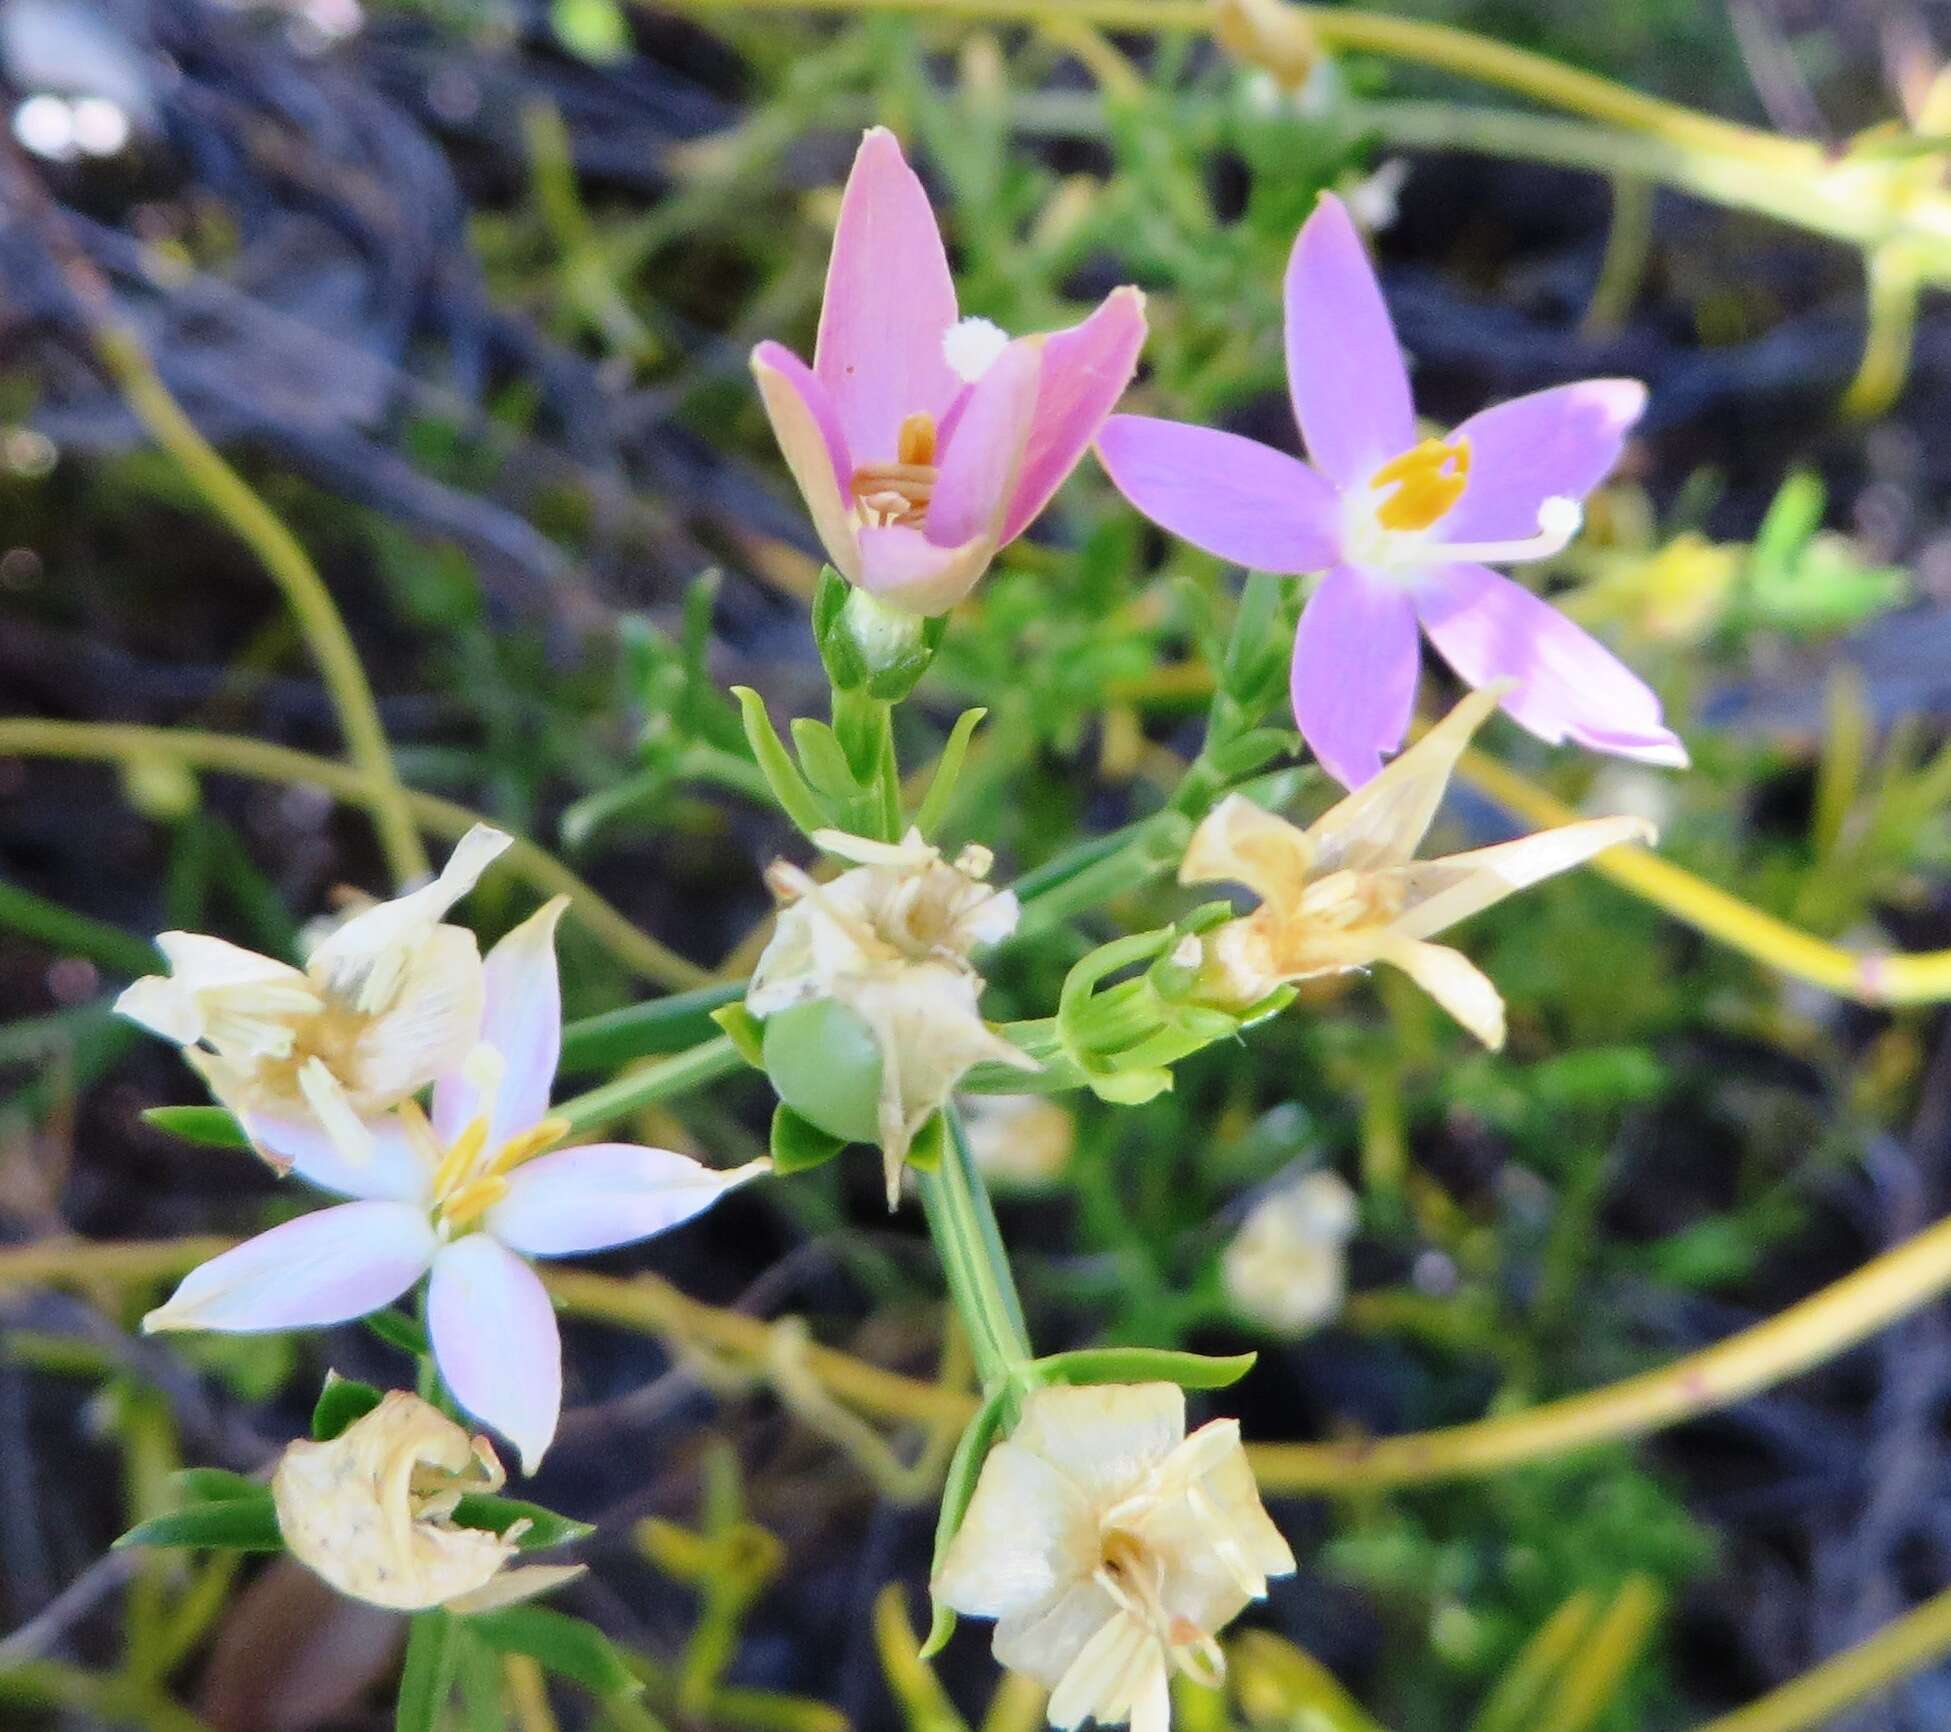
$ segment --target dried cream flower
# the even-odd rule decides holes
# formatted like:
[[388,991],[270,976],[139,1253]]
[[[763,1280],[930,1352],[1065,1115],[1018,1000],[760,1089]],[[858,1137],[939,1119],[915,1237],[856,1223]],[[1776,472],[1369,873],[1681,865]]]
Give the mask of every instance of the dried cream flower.
[[351,1154],[371,1151],[370,1122],[461,1061],[475,1040],[483,1003],[482,965],[473,933],[442,920],[512,838],[479,824],[460,840],[438,878],[418,890],[358,911],[312,949],[302,970],[207,935],[167,931],[157,939],[171,973],[137,980],[117,1000],[117,1011],[180,1046],[218,1100],[235,1114],[259,1151],[281,1170],[290,1164],[289,1146],[318,1126]]
[[963,1107],[966,1136],[974,1163],[985,1179],[993,1185],[1029,1191],[1050,1185],[1060,1177],[1074,1153],[1077,1122],[1069,1107],[1043,1094],[964,1096]]
[[997,1619],[993,1648],[998,1661],[1052,1689],[1047,1717],[1055,1728],[1130,1720],[1134,1732],[1164,1732],[1169,1720],[1169,1683],[1175,1668],[1204,1683],[1217,1683],[1225,1667],[1214,1635],[1252,1600],[1264,1597],[1269,1577],[1292,1572],[1295,1558],[1260,1502],[1235,1421],[1219,1419],[1186,1437],[1184,1393],[1175,1384],[1041,1388],[1027,1397],[1017,1430],[987,1456],[967,1513],[934,1581],[936,1597],[957,1611]]
[[993,859],[986,849],[970,845],[951,864],[913,829],[901,843],[889,844],[827,830],[812,838],[824,851],[859,863],[826,885],[786,862],[775,863],[767,878],[782,906],[775,933],[756,966],[744,1004],[760,1019],[824,998],[851,1010],[871,1033],[882,1062],[876,1126],[883,1151],[890,1207],[897,1199],[901,1166],[914,1136],[972,1066],[987,1060],[1035,1070],[1036,1063],[988,1028],[977,1007],[985,982],[969,960],[974,950],[1008,936],[1019,918],[1016,898],[985,883]]
[[1615,817],[1574,823],[1496,846],[1424,862],[1412,858],[1434,817],[1456,764],[1471,736],[1505,694],[1501,683],[1471,694],[1414,745],[1304,831],[1236,794],[1220,802],[1195,831],[1180,870],[1181,883],[1228,881],[1245,885],[1262,900],[1252,913],[1219,929],[1208,942],[1209,995],[1230,1004],[1252,1004],[1281,984],[1388,963],[1404,971],[1487,1047],[1501,1047],[1505,1030],[1503,1001],[1491,982],[1459,952],[1427,940],[1520,889],[1578,865],[1619,843],[1654,840],[1654,827],[1639,818]]
[[375,1605],[407,1612],[441,1606],[457,1612],[486,1610],[544,1593],[581,1572],[581,1566],[535,1566],[504,1571],[527,1524],[519,1521],[502,1534],[456,1525],[451,1518],[463,1494],[498,1491],[506,1478],[492,1447],[413,1394],[396,1390],[332,1441],[296,1441],[286,1449],[270,1483],[280,1528],[290,1553],[340,1592]]
[[1357,1203],[1353,1192],[1337,1174],[1320,1170],[1273,1190],[1255,1205],[1222,1256],[1221,1271],[1226,1294],[1242,1314],[1281,1334],[1298,1335],[1329,1321],[1339,1313],[1346,1293],[1345,1247],[1357,1224]]

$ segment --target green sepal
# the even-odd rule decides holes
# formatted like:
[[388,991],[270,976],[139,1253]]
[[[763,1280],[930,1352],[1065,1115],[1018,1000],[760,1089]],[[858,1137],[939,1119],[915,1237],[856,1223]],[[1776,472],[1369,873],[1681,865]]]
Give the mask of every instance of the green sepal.
[[778,804],[790,820],[808,836],[829,825],[829,819],[778,737],[760,695],[747,686],[730,688],[739,705],[747,741],[756,762]]
[[958,718],[940,755],[935,772],[913,820],[915,826],[925,838],[931,838],[945,817],[962,770],[974,731],[988,713],[986,708],[976,707],[964,711]]
[[791,720],[790,727],[802,772],[814,791],[838,807],[847,808],[866,791],[856,776],[832,727],[811,717],[798,717]]
[[339,1437],[353,1423],[375,1410],[384,1398],[383,1392],[374,1386],[329,1373],[316,1403],[311,1418],[311,1434],[314,1442],[329,1442]]
[[762,1070],[766,1067],[763,1055],[763,1026],[740,1001],[710,1012],[710,1020],[719,1027],[745,1062],[753,1068]]
[[600,1630],[583,1620],[541,1605],[523,1604],[467,1616],[467,1629],[499,1653],[524,1655],[604,1699],[637,1694],[644,1687],[618,1650]]
[[834,1158],[847,1146],[847,1141],[829,1134],[782,1102],[775,1109],[771,1124],[769,1149],[775,1174],[784,1175],[811,1170]]
[[933,1586],[973,1497],[982,1466],[999,1433],[1012,1391],[1000,1388],[984,1402],[963,1431],[949,1464],[941,1496],[930,1575],[932,1616],[930,1629],[918,1653],[922,1660],[930,1659],[944,1647],[955,1629],[956,1613],[933,1596]]
[[526,1501],[485,1493],[463,1494],[450,1517],[456,1525],[501,1534],[522,1520],[530,1524],[515,1542],[522,1552],[545,1549],[580,1541],[596,1533],[595,1527]]
[[114,1542],[114,1549],[147,1548],[186,1548],[223,1549],[250,1552],[277,1552],[285,1547],[269,1488],[255,1487],[253,1495],[196,1503],[182,1510],[151,1518],[126,1532]]
[[389,1307],[369,1314],[361,1320],[368,1329],[382,1341],[414,1358],[424,1357],[430,1350],[427,1333],[418,1320],[399,1310]]
[[905,1158],[908,1165],[922,1172],[933,1172],[939,1169],[947,1148],[948,1135],[945,1114],[937,1112],[924,1122],[912,1139]]
[[853,635],[841,627],[841,618],[852,588],[832,566],[822,566],[815,588],[811,611],[811,624],[818,652],[831,685],[837,690],[854,691],[867,682],[870,670]]
[[144,1109],[140,1115],[145,1123],[164,1133],[201,1146],[243,1151],[251,1151],[251,1141],[233,1114],[220,1106],[200,1106],[164,1106]]
[[224,1469],[203,1467],[179,1470],[170,1476],[170,1482],[188,1504],[203,1504],[238,1501],[263,1496],[267,1490],[264,1484],[245,1475]]
[[1178,1350],[1137,1347],[1078,1349],[1035,1360],[1032,1370],[1040,1382],[1071,1385],[1100,1385],[1148,1382],[1169,1382],[1194,1391],[1228,1387],[1243,1378],[1254,1366],[1258,1354],[1251,1352],[1229,1356],[1209,1356]]

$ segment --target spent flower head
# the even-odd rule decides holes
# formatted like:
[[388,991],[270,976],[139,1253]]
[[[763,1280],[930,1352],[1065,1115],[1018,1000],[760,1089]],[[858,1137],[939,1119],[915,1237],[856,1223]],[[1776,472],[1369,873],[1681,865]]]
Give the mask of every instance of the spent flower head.
[[1219,556],[1269,573],[1323,573],[1304,608],[1294,646],[1291,693],[1298,726],[1324,768],[1351,789],[1369,781],[1406,735],[1419,678],[1418,625],[1464,682],[1477,687],[1503,682],[1503,708],[1537,736],[1661,764],[1685,766],[1685,749],[1663,721],[1658,697],[1596,640],[1491,566],[1547,557],[1566,546],[1581,526],[1581,501],[1614,465],[1647,397],[1640,383],[1622,379],[1587,381],[1537,392],[1479,412],[1443,438],[1420,438],[1406,369],[1379,285],[1346,208],[1327,195],[1299,233],[1286,278],[1286,343],[1290,393],[1310,462],[1236,435],[1147,417],[1113,416],[1097,439],[1100,458],[1125,497],[1160,525]]
[[452,1518],[463,1495],[497,1492],[507,1479],[489,1440],[468,1432],[417,1395],[395,1390],[332,1440],[292,1442],[279,1461],[270,1484],[280,1530],[289,1552],[338,1591],[378,1606],[407,1612],[442,1606],[454,1612],[482,1611],[534,1597],[582,1573],[582,1566],[535,1566],[506,1570],[528,1524],[519,1520],[501,1534],[456,1524]]
[[116,1011],[182,1047],[184,1055],[266,1158],[284,1168],[283,1144],[327,1134],[359,1162],[372,1152],[371,1122],[460,1061],[475,1041],[484,1003],[482,965],[474,934],[443,919],[512,838],[479,824],[463,836],[436,880],[407,894],[368,906],[336,926],[312,948],[302,969],[203,934],[167,931],[157,939],[171,973],[138,979],[117,998]]
[[307,1182],[351,1199],[277,1226],[191,1271],[167,1302],[144,1318],[144,1330],[269,1331],[325,1326],[363,1316],[393,1301],[427,1274],[426,1322],[440,1374],[462,1407],[512,1441],[532,1473],[555,1433],[561,1398],[561,1343],[548,1294],[526,1260],[602,1250],[650,1237],[695,1216],[769,1163],[717,1172],[680,1153],[618,1142],[553,1149],[570,1127],[547,1112],[561,1045],[561,1009],[553,934],[566,902],[557,898],[504,938],[487,957],[479,1041],[465,1062],[435,1078],[430,1117],[413,1101],[369,1128],[363,1157],[313,1126],[278,1121],[271,1151]]
[[1235,793],[1222,800],[1196,829],[1179,870],[1181,883],[1240,883],[1260,898],[1259,907],[1208,936],[1203,993],[1224,1004],[1251,1005],[1280,985],[1386,963],[1400,969],[1487,1046],[1501,1047],[1505,1030],[1504,1003],[1493,984],[1459,952],[1429,941],[1451,926],[1518,891],[1627,841],[1652,842],[1654,828],[1642,818],[1620,816],[1576,822],[1510,842],[1428,861],[1414,860],[1467,742],[1505,693],[1496,685],[1471,694],[1409,750],[1304,830]]
[[912,829],[901,843],[884,843],[835,831],[820,831],[812,838],[823,850],[858,864],[824,885],[788,862],[776,862],[767,877],[782,906],[775,932],[754,971],[744,1004],[754,1016],[765,1020],[814,1001],[831,1000],[852,1013],[867,1027],[878,1053],[880,1074],[871,1132],[882,1147],[890,1208],[897,1202],[901,1168],[914,1137],[971,1068],[985,1060],[1035,1070],[1035,1062],[991,1030],[977,1009],[985,982],[970,960],[974,951],[1010,935],[1020,915],[1016,897],[985,882],[993,861],[987,849],[971,845],[950,861]]
[[1163,1732],[1169,1721],[1169,1685],[1175,1670],[1207,1684],[1218,1683],[1225,1666],[1215,1635],[1251,1601],[1265,1596],[1268,1579],[1294,1570],[1293,1554],[1262,1506],[1235,1420],[1216,1420],[1187,1437],[1184,1392],[1171,1383],[1037,1389],[1025,1399],[1019,1426],[984,1461],[971,1502],[933,1582],[936,1598],[959,1612],[997,1619],[992,1648],[998,1661],[1051,1689],[1048,1718],[1054,1727],[1130,1721],[1135,1732]]
[[1228,1300],[1245,1316],[1280,1335],[1298,1335],[1331,1321],[1341,1311],[1346,1291],[1346,1246],[1357,1225],[1357,1199],[1347,1184],[1335,1173],[1319,1170],[1272,1189],[1256,1203],[1221,1256],[1221,1274]]
[[850,581],[910,614],[940,615],[968,593],[998,550],[1028,528],[1082,456],[1135,369],[1145,333],[1143,297],[1135,288],[1118,288],[1082,323],[1058,332],[1013,339],[988,320],[961,318],[941,236],[924,190],[890,131],[875,127],[862,141],[842,199],[811,368],[779,343],[760,343],[751,364],[778,442],[832,563]]

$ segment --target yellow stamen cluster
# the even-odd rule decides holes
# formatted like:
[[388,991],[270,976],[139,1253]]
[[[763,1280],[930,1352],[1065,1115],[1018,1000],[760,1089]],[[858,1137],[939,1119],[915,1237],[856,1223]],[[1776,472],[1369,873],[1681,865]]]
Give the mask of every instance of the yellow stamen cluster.
[[1420,531],[1433,525],[1454,506],[1466,488],[1471,462],[1469,439],[1456,437],[1448,442],[1430,437],[1377,469],[1368,481],[1370,490],[1379,494],[1391,489],[1375,506],[1375,521],[1390,531]]
[[936,465],[937,427],[933,416],[923,411],[905,416],[898,429],[896,458],[893,462],[857,466],[851,479],[855,498],[870,522],[878,526],[897,525],[920,527],[940,473]]
[[517,1167],[552,1148],[572,1128],[567,1118],[548,1117],[488,1150],[489,1123],[485,1114],[472,1118],[444,1151],[425,1113],[410,1100],[400,1107],[400,1117],[409,1139],[433,1168],[431,1186],[432,1206],[443,1230],[453,1235],[471,1228],[509,1190],[508,1177]]

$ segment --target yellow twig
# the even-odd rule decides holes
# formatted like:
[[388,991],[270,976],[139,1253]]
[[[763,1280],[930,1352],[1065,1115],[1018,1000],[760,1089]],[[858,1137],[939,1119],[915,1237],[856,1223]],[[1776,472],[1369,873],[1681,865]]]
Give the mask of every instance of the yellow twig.
[[368,804],[395,882],[403,885],[428,875],[428,863],[363,665],[330,592],[309,556],[285,524],[203,435],[162,380],[138,334],[118,312],[106,279],[71,234],[66,220],[19,149],[8,148],[0,161],[15,208],[25,212],[71,290],[96,357],[132,413],[221,520],[252,550],[282,594],[320,670],[355,766],[371,787]]
[[1951,1590],[1947,1590],[1868,1638],[1745,1707],[1701,1726],[1695,1732],[1802,1732],[1827,1724],[1839,1711],[1876,1694],[1938,1662],[1951,1648]]
[[[1705,1350],[1616,1384],[1525,1411],[1425,1433],[1353,1443],[1255,1445],[1250,1452],[1263,1487],[1274,1493],[1342,1492],[1482,1475],[1605,1442],[1637,1437],[1737,1402],[1819,1365],[1951,1289],[1951,1220],[1946,1220],[1779,1314]],[[773,1348],[773,1325],[762,1318],[702,1304],[651,1274],[621,1278],[550,1266],[543,1279],[566,1312],[706,1349],[763,1373]],[[152,1242],[52,1241],[0,1251],[0,1289],[45,1286],[86,1292],[94,1285],[140,1285],[176,1277],[235,1241],[206,1237]],[[831,1348],[807,1343],[802,1363],[831,1396],[868,1415],[931,1426],[964,1423],[975,1407],[968,1393],[888,1371]]]
[[[1856,953],[1826,942],[1748,904],[1643,848],[1622,845],[1598,857],[1589,868],[1717,941],[1790,975],[1869,1006],[1936,1002],[1951,996],[1951,950],[1914,954],[1883,952]],[[1459,770],[1462,779],[1529,823],[1553,825],[1574,821],[1581,814],[1497,761],[1475,750],[1466,753]]]
[[[344,803],[375,809],[379,796],[366,775],[353,766],[245,737],[196,730],[0,718],[0,757],[38,757],[126,762],[168,757],[201,769],[270,782],[317,785]],[[626,965],[646,979],[676,990],[705,984],[709,973],[659,943],[539,845],[518,836],[504,859],[543,896],[569,895],[572,916]],[[409,816],[430,833],[453,839],[484,819],[470,809],[436,795],[408,789],[406,796]]]

